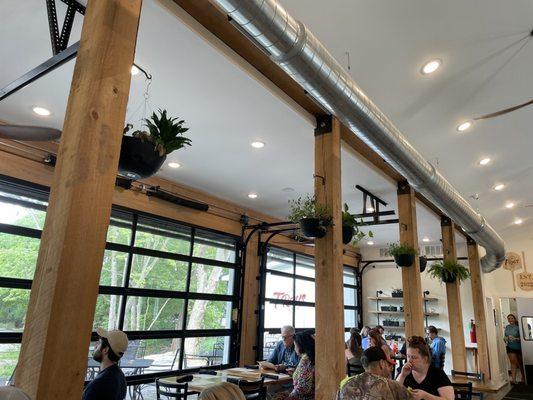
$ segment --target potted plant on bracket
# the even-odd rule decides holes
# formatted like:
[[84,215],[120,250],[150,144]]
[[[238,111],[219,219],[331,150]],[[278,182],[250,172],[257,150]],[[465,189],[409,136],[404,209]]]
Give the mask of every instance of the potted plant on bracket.
[[305,236],[309,238],[321,238],[325,236],[332,219],[329,210],[325,205],[317,203],[314,196],[307,195],[303,200],[300,196],[297,200],[289,200],[290,212],[288,218],[291,222],[298,223],[303,234]]
[[[367,235],[366,233],[360,230],[360,225],[362,221],[358,221],[354,214],[349,213],[348,205],[344,202],[344,207],[342,213],[342,232],[343,244],[347,244],[351,242],[353,237],[354,244],[356,244],[361,240]],[[372,231],[368,231],[368,237],[372,238],[373,236]]]
[[[191,140],[182,135],[190,129],[183,126],[186,121],[166,116],[168,111],[159,109],[158,111],[159,115],[154,112],[151,117],[144,119],[145,127],[149,130],[145,131],[137,130],[132,133],[132,136],[123,136],[118,170],[120,174],[132,179],[138,179],[150,177],[158,171],[166,159],[167,155],[174,151],[191,145]],[[124,130],[124,134],[128,133],[132,128],[132,124],[127,124]]]
[[432,278],[438,279],[442,282],[449,283],[453,283],[457,281],[461,282],[469,278],[470,276],[469,270],[467,268],[455,261],[438,261],[429,266],[428,272]]
[[394,257],[396,264],[401,267],[406,267],[410,266],[414,263],[415,257],[417,253],[416,249],[405,244],[391,243],[388,250],[389,254]]

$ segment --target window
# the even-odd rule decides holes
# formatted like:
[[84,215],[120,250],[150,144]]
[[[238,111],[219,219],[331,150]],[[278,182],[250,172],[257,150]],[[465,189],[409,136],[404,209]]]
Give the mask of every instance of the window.
[[[113,207],[100,279],[100,288],[96,306],[93,328],[122,329],[129,335],[130,343],[121,363],[124,373],[130,375],[232,363],[236,361],[237,309],[239,297],[240,266],[235,237],[187,226],[168,220]],[[0,179],[0,386],[10,379],[20,351],[20,344],[46,211],[48,192]],[[87,379],[93,378],[98,370],[90,356],[95,347],[93,342],[88,353]]]
[[[265,359],[271,354],[280,337],[280,328],[284,325],[293,325],[297,331],[315,328],[315,275],[314,258],[276,248],[271,248],[267,255],[266,268],[263,275],[265,280],[264,291],[261,295],[262,310],[258,335],[261,341],[262,354]],[[344,311],[346,331],[359,324],[358,319],[359,308],[358,301],[358,289],[356,275],[356,268],[345,266],[343,271],[344,291]]]

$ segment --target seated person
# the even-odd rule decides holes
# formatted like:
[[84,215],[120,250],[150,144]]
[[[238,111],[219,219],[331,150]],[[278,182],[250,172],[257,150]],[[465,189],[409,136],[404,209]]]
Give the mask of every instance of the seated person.
[[246,400],[245,396],[241,390],[237,385],[227,382],[223,382],[210,386],[202,391],[198,397],[198,400]]
[[275,365],[278,372],[285,371],[287,368],[292,369],[298,364],[299,360],[295,350],[294,341],[295,331],[293,327],[289,325],[281,327],[282,340],[278,343],[273,352],[267,361]]
[[345,356],[347,363],[353,366],[362,368],[361,361],[362,350],[361,347],[361,337],[359,333],[355,328],[351,328],[350,333],[350,338],[346,343]]
[[391,367],[383,350],[378,347],[370,347],[362,353],[361,360],[365,372],[356,376],[346,379],[341,382],[340,388],[337,394],[337,400],[381,399],[384,400],[407,400],[412,398],[408,390],[399,383],[388,378],[391,371]]
[[435,326],[429,325],[426,330],[428,337],[430,340],[430,348],[432,359],[431,365],[437,368],[444,368],[444,359],[446,351],[446,340],[442,337],[438,336],[438,331]]
[[362,338],[361,345],[362,349],[365,350],[369,347],[370,343],[370,339],[368,335],[370,331],[371,330],[369,326],[364,326],[361,331],[360,333]]
[[408,339],[407,350],[407,361],[403,367],[397,381],[406,387],[412,389],[411,392],[415,400],[453,400],[455,396],[453,387],[447,375],[442,369],[436,368],[431,365],[431,356],[429,348],[423,337],[413,336]]
[[377,347],[381,348],[384,352],[387,358],[387,360],[391,365],[395,365],[396,363],[391,357],[391,351],[384,338],[380,335],[378,330],[377,329],[373,329],[369,332],[370,342],[370,347]]
[[280,392],[275,395],[274,400],[314,400],[315,382],[315,342],[312,336],[308,333],[297,333],[294,338],[296,352],[300,358],[300,360],[293,374],[293,390]]

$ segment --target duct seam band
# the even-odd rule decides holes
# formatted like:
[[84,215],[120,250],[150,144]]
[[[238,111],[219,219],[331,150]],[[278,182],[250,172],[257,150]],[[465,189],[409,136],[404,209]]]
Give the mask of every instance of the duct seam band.
[[307,34],[305,25],[299,21],[296,21],[298,25],[298,30],[297,39],[292,48],[285,54],[278,56],[271,56],[272,60],[278,63],[283,63],[293,58],[300,53],[303,49],[307,41]]

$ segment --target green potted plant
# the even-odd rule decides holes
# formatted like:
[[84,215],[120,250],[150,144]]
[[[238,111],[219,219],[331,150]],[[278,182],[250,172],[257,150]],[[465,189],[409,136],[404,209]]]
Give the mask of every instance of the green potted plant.
[[396,264],[401,267],[406,267],[410,266],[414,263],[415,257],[417,253],[416,249],[405,244],[391,243],[388,250],[389,254],[394,257]]
[[441,280],[441,282],[449,283],[453,283],[457,280],[460,282],[465,280],[469,278],[470,276],[469,270],[467,268],[455,261],[438,261],[429,266],[428,272],[432,278]]
[[309,238],[321,238],[325,236],[328,227],[331,223],[331,216],[329,210],[325,205],[317,203],[314,196],[307,195],[303,200],[300,196],[297,200],[289,200],[290,212],[288,219],[294,223],[298,223],[303,234]]
[[[347,244],[351,242],[353,237],[353,243],[356,244],[361,240],[367,235],[359,229],[362,220],[358,221],[354,214],[350,214],[348,206],[345,202],[344,207],[342,213],[342,232],[343,244]],[[368,231],[368,237],[373,237],[372,231]]]
[[403,289],[399,288],[393,288],[391,292],[391,297],[399,298],[403,297]]
[[420,256],[419,258],[420,272],[424,272],[425,268],[426,270],[427,262],[427,257],[425,256]]
[[127,124],[124,131],[119,162],[119,173],[131,179],[138,179],[150,177],[157,172],[166,159],[167,154],[184,147],[191,145],[191,140],[182,135],[190,129],[183,126],[186,121],[166,116],[168,111],[159,109],[158,111],[159,115],[154,112],[150,118],[145,118],[144,121],[147,130],[135,130],[130,137],[125,135],[132,129],[132,124]]

